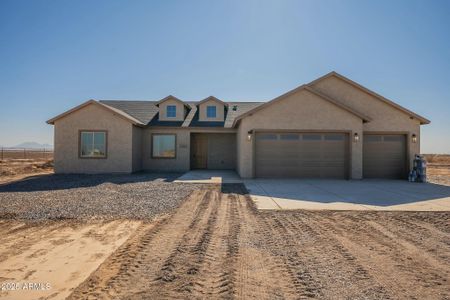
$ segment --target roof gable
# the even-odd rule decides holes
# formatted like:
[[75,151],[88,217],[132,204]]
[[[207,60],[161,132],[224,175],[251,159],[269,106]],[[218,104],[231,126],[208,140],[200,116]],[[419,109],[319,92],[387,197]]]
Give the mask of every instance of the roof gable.
[[224,102],[213,96],[208,96],[208,97],[204,99],[197,103],[197,107],[198,106],[208,101],[214,101],[223,105],[226,107],[228,106],[228,104]]
[[56,116],[57,117],[52,118],[47,121],[48,124],[54,124],[54,122],[60,119],[81,109],[89,105],[96,105],[115,114],[116,115],[132,123],[132,124],[141,126],[144,125],[141,121],[119,109],[110,106],[99,102],[93,99],[91,99],[87,101],[69,110],[68,110],[61,114]]
[[158,106],[162,103],[169,100],[174,100],[180,103],[189,108],[191,107],[188,104],[176,97],[171,95],[168,96],[155,103],[156,106]]
[[120,110],[137,119],[144,124],[148,124],[157,114],[160,109],[155,105],[156,101],[129,100],[100,100],[99,102]]
[[330,77],[334,77],[339,79],[360,90],[389,105],[405,113],[411,117],[413,117],[419,120],[421,124],[429,124],[430,122],[429,120],[407,109],[396,103],[361,85],[342,75],[334,71],[333,71],[307,84],[310,87],[317,83]]
[[261,105],[254,108],[239,116],[234,120],[233,127],[242,119],[259,111],[260,110],[270,106],[277,103],[294,94],[300,91],[305,90],[309,92],[314,94],[322,99],[327,101],[344,110],[360,118],[365,122],[370,122],[371,118],[333,99],[306,85],[302,85],[298,87],[291,90],[286,93],[271,100]]

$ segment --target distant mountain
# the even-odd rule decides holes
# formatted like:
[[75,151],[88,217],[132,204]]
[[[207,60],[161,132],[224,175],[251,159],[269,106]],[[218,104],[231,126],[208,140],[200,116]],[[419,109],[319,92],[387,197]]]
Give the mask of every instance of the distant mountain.
[[47,144],[42,144],[35,142],[23,142],[25,143],[21,143],[10,148],[19,148],[40,149],[44,149],[42,148],[49,149],[53,149],[53,145]]

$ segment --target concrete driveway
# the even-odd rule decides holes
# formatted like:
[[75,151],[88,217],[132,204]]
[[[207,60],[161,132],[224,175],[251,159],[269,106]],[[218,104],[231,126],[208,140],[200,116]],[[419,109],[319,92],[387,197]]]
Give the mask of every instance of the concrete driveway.
[[251,180],[243,180],[246,186],[259,209],[287,209],[334,210],[392,210],[415,211],[450,211],[450,187],[446,186],[428,183],[414,183],[398,180],[342,180],[286,179],[255,179]]

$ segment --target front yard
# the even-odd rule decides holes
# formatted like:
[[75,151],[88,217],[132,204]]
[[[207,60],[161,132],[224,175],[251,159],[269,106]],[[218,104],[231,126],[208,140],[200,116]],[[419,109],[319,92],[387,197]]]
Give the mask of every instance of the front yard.
[[449,299],[450,292],[450,212],[316,211],[258,211],[242,184],[204,185],[172,182],[179,174],[143,174],[131,175],[71,176],[47,175],[0,187],[0,283],[49,283],[49,290],[1,290],[0,296],[9,299],[34,299],[40,297],[49,297],[77,299],[94,299],[217,298],[290,299],[308,297],[323,299]]

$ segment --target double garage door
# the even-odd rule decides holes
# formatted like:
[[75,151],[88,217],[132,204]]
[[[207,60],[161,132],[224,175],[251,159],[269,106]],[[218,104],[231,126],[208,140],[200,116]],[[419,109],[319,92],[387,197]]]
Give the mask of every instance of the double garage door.
[[[349,178],[349,135],[344,133],[290,133],[263,132],[256,133],[255,156],[255,177],[280,178]],[[391,134],[384,135],[376,134],[365,134],[363,138],[363,178],[405,178],[407,172],[406,155],[406,136]]]
[[255,156],[255,169],[256,177],[270,177],[274,178],[278,177],[309,178],[348,178],[348,163],[349,159],[348,148],[348,134],[340,133],[271,133],[256,133]]

